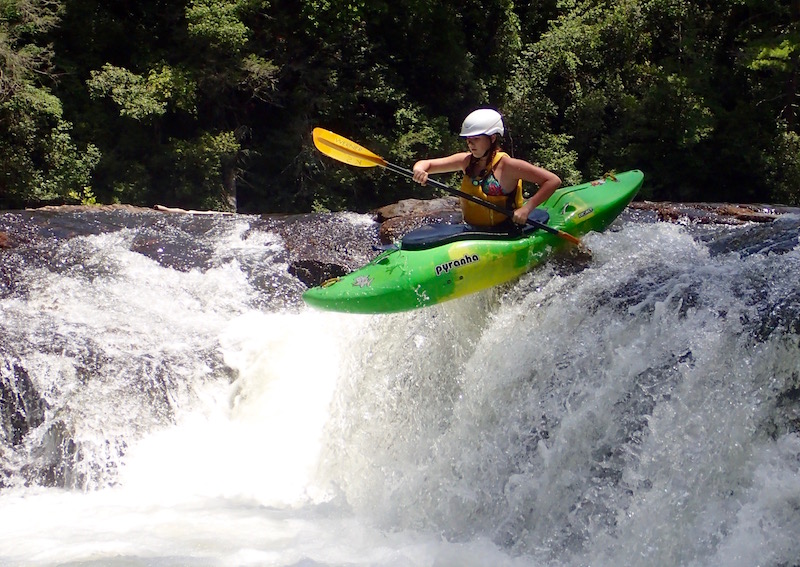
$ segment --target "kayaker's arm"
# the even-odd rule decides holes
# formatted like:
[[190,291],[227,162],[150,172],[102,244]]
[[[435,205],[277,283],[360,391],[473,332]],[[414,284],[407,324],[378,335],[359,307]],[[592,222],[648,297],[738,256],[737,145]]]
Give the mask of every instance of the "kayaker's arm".
[[420,160],[413,165],[413,179],[417,182],[423,185],[427,184],[429,174],[445,173],[456,171],[462,171],[470,152],[462,152],[446,157]]
[[522,206],[514,211],[514,222],[518,224],[525,224],[528,217],[533,210],[547,200],[561,185],[561,179],[551,171],[534,165],[524,160],[506,157],[503,165],[504,169],[503,176],[510,174],[514,179],[520,179],[538,185],[538,190]]

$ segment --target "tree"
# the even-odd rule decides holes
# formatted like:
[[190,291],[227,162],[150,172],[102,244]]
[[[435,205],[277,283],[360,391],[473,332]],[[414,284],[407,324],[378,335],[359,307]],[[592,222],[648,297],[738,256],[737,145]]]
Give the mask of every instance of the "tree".
[[798,201],[798,75],[800,71],[800,0],[734,0],[714,3],[698,0],[291,0],[119,0],[0,0],[0,141],[4,203],[94,194],[103,201],[236,209],[243,212],[286,212],[344,208],[364,210],[402,197],[431,195],[431,190],[376,170],[356,170],[331,162],[314,150],[309,134],[314,126],[326,127],[367,145],[391,161],[410,164],[421,156],[444,154],[464,148],[456,134],[462,118],[477,106],[492,105],[503,111],[507,123],[506,150],[559,172],[570,183],[616,169],[641,168],[648,174],[643,197],[680,200]]
[[60,2],[43,0],[1,0],[0,5],[0,206],[11,207],[74,196],[91,196],[90,177],[101,155],[93,144],[87,144],[84,150],[79,149],[71,137],[72,125],[64,117],[61,102],[48,87],[55,79],[51,65],[52,48],[41,41],[42,36],[58,23],[61,7]]
[[[510,85],[511,112],[529,131],[521,142],[534,153],[562,148],[560,161],[555,155],[551,160],[570,179],[592,177],[608,169],[642,168],[648,175],[644,197],[676,200],[766,200],[773,188],[799,186],[800,180],[779,165],[797,161],[790,155],[775,155],[797,146],[787,132],[794,132],[797,66],[796,36],[798,1],[793,1],[791,20],[787,3],[774,0],[742,0],[718,3],[683,0],[615,1],[575,0],[559,3],[559,12],[549,31],[523,48],[518,76]],[[576,158],[574,171],[568,171],[570,151]]]
[[[268,101],[274,88],[275,66],[263,55],[252,26],[259,23],[267,3],[256,0],[195,0],[167,3],[157,0],[139,2],[107,3],[90,0],[74,0],[68,3],[64,25],[54,36],[61,56],[57,61],[70,72],[71,82],[67,90],[70,109],[80,116],[81,133],[105,149],[95,177],[98,193],[105,200],[126,200],[144,204],[163,202],[174,205],[235,210],[242,162],[248,151],[243,145],[250,131],[246,107],[254,101]],[[81,88],[91,96],[89,100],[79,94]]]
[[800,96],[800,0],[793,0],[789,3],[772,1],[752,2],[746,13],[750,25],[743,27],[740,33],[742,45],[737,61],[745,68],[752,88],[754,107],[764,109],[763,117],[776,125],[772,139],[765,140],[762,158],[767,170],[765,178],[772,188],[771,194],[774,200],[793,205],[800,205],[800,124],[798,107]]

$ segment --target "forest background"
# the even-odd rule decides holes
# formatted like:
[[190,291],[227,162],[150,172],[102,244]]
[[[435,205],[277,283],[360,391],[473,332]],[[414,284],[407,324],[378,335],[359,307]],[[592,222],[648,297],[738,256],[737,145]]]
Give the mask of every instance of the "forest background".
[[345,167],[315,151],[310,130],[319,125],[350,138],[393,162],[409,166],[418,159],[463,150],[457,133],[464,115],[480,106],[494,106],[504,114],[508,131],[503,144],[513,154],[554,170],[570,185],[612,170],[643,169],[647,182],[640,197],[657,200],[800,204],[800,124],[798,113],[800,62],[800,0],[112,0],[0,0],[0,209],[66,202],[152,204],[261,213],[367,209],[404,197],[432,197],[432,190],[372,169]]

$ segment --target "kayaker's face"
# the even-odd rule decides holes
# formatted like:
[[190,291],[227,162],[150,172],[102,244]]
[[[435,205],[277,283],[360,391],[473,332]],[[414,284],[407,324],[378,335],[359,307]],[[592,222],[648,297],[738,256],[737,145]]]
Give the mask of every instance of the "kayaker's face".
[[476,157],[483,157],[491,147],[492,141],[490,136],[484,135],[480,135],[476,136],[472,136],[465,138],[470,152]]

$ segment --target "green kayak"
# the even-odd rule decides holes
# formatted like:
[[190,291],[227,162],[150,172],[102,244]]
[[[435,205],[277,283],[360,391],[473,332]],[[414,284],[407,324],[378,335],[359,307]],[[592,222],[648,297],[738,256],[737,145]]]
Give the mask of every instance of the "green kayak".
[[[388,313],[410,310],[447,301],[513,280],[547,259],[554,250],[571,244],[557,234],[530,227],[513,234],[475,230],[468,226],[439,224],[427,226],[409,233],[394,247],[380,254],[367,265],[345,276],[328,281],[305,292],[303,298],[307,304],[320,309],[354,313]],[[577,237],[592,231],[602,231],[611,224],[637,194],[643,182],[643,173],[637,169],[578,185],[559,189],[531,215],[533,220]]]

